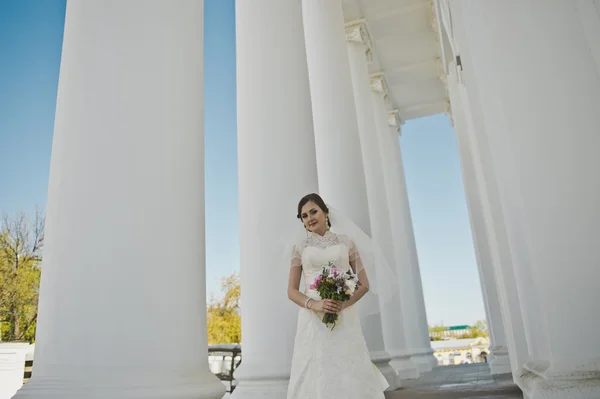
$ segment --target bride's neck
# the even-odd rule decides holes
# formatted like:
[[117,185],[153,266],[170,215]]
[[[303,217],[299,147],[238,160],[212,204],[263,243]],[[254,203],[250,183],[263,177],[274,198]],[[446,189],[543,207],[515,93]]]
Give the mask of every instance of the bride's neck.
[[313,233],[318,235],[320,236],[324,236],[329,230],[330,229],[327,229],[323,231],[313,231]]

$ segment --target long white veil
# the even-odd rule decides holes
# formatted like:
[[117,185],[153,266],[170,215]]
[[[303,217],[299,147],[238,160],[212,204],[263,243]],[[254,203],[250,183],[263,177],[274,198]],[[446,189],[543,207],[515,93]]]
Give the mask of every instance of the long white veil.
[[382,306],[385,306],[394,299],[399,287],[396,273],[385,257],[379,245],[346,215],[338,209],[332,206],[328,205],[332,231],[337,234],[346,235],[354,243],[359,253],[362,265],[367,275],[369,282],[369,290],[361,300],[357,303],[361,316],[366,316],[379,313]]
[[[384,256],[381,249],[374,240],[370,237],[348,217],[338,209],[328,204],[329,212],[329,217],[331,224],[331,229],[335,234],[347,236],[354,244],[359,254],[361,262],[369,281],[369,290],[361,300],[357,303],[361,317],[380,313],[381,307],[386,305],[394,299],[399,287],[396,273]],[[285,251],[284,255],[287,263],[289,263],[293,247],[306,238],[306,231],[302,233],[298,232],[288,237],[289,241],[285,246]]]

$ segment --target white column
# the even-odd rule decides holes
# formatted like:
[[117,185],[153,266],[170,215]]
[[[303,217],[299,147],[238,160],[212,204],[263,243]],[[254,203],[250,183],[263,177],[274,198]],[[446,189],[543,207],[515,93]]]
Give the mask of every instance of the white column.
[[458,90],[459,84],[455,65],[452,61],[449,65],[449,75],[447,80],[455,131],[458,147],[469,216],[478,270],[490,340],[490,354],[488,361],[492,374],[510,373],[511,371],[498,291],[494,271],[493,256],[486,228],[486,222],[478,185],[472,150],[469,141],[468,129],[473,126],[466,121],[465,106]]
[[399,279],[400,299],[407,350],[398,348],[394,350],[387,348],[391,354],[400,353],[404,356],[408,355],[417,366],[420,372],[427,372],[439,364],[433,353],[430,343],[420,274],[406,187],[397,129],[392,129],[388,124],[388,111],[384,99],[386,88],[384,76],[380,74],[371,78],[371,100],[377,128],[386,192],[393,241],[394,255]]
[[[485,121],[485,134],[489,142],[501,200],[505,210],[506,229],[514,267],[527,279],[528,288],[518,290],[524,307],[523,316],[530,352],[522,385],[528,398],[590,398],[600,396],[600,338],[596,332],[598,324],[597,305],[600,301],[597,284],[600,279],[597,244],[600,239],[600,187],[597,172],[600,167],[598,155],[600,122],[598,107],[600,103],[600,41],[595,33],[600,27],[598,3],[589,1],[563,2],[555,0],[544,2],[453,2],[453,13],[460,14],[463,27],[457,31],[463,53],[468,52],[463,59],[464,69],[472,69]],[[578,340],[572,341],[572,331],[578,331]]]
[[369,235],[370,226],[366,187],[360,144],[358,127],[346,42],[343,13],[341,0],[303,0],[302,4],[306,50],[311,95],[320,192],[324,199],[344,212]]
[[298,308],[285,296],[290,266],[282,257],[286,243],[295,237],[282,237],[282,233],[290,232],[295,225],[300,233],[303,227],[296,217],[297,203],[304,194],[317,191],[317,173],[308,78],[305,54],[301,4],[300,0],[237,0],[236,6],[237,93],[240,242],[243,361],[235,376],[239,383],[232,396],[238,398],[282,399],[286,396],[296,329]]
[[188,0],[175,3],[159,1],[112,1],[96,2],[69,2],[67,8],[49,185],[46,234],[33,377],[14,397],[22,398],[221,398],[224,386],[209,370],[207,359],[206,313],[205,299],[203,115],[203,1]]
[[[468,151],[465,155],[461,155],[462,159],[472,167],[474,176],[468,179],[471,184],[476,185],[485,231],[485,239],[490,252],[496,283],[512,372],[516,383],[520,379],[522,367],[528,359],[528,349],[524,329],[519,290],[507,240],[502,207],[498,194],[498,190],[491,162],[490,150],[486,140],[478,99],[470,71],[463,71],[460,75],[462,79],[457,75],[456,64],[450,63],[450,75],[448,79],[452,104],[452,112],[455,117],[455,126],[460,148],[467,147]],[[472,90],[468,94],[463,81],[468,80]],[[459,104],[456,110],[455,103]]]
[[[492,211],[494,215],[493,220],[496,227],[504,226],[504,229],[496,229],[496,241],[501,249],[499,255],[508,254],[501,260],[504,270],[512,264],[523,318],[524,331],[527,342],[528,354],[534,357],[543,356],[549,350],[544,341],[540,339],[544,334],[540,303],[536,295],[537,289],[529,268],[522,265],[527,256],[524,252],[518,253],[522,247],[511,245],[512,238],[508,235],[512,221],[519,216],[520,211],[502,197],[503,180],[498,177],[508,173],[516,176],[517,172],[512,164],[501,165],[493,159],[494,152],[492,147],[494,143],[490,140],[489,133],[500,127],[505,126],[505,119],[502,113],[492,111],[501,109],[497,98],[486,98],[486,92],[494,82],[481,79],[482,68],[473,68],[471,53],[471,35],[467,33],[468,21],[461,23],[465,16],[456,2],[452,4],[456,21],[455,32],[456,40],[460,46],[463,74],[463,79],[467,93],[463,95],[463,99],[468,99],[472,105],[472,115],[479,134],[473,135],[472,139],[480,155],[482,167],[484,171]],[[513,371],[517,383],[523,388],[520,378],[523,373],[518,374]],[[486,99],[486,104],[482,104],[482,99]],[[496,145],[504,143],[498,141]]]
[[[366,54],[369,49],[367,27],[361,22],[347,26],[346,31],[349,42],[347,46],[357,115],[366,182],[372,237],[381,247],[388,262],[395,268],[395,260],[384,180],[376,126],[371,99],[368,68]],[[406,344],[403,327],[399,293],[395,301],[382,307],[380,314],[363,318],[363,330],[371,351],[371,358],[381,360],[376,363],[389,381],[391,390],[401,386],[401,379],[418,378],[418,369],[406,354]],[[386,351],[386,348],[396,350],[392,359]]]

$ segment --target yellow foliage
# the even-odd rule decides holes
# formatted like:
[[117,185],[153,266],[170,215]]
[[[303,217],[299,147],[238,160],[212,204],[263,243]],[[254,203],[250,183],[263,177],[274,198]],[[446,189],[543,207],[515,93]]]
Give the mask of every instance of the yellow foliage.
[[37,316],[38,292],[41,272],[40,268],[44,234],[44,218],[38,212],[32,225],[25,214],[21,214],[12,218],[4,214],[0,221],[0,339],[7,340],[24,340],[34,342]]
[[239,275],[235,273],[230,276],[223,278],[221,282],[221,290],[224,297],[220,300],[211,300],[207,307],[207,322],[208,344],[226,344],[241,343],[241,318],[239,305],[240,293],[240,284]]

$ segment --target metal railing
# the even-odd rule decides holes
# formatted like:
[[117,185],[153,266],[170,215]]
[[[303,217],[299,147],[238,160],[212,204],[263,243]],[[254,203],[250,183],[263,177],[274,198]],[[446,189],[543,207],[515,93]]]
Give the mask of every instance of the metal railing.
[[232,393],[234,391],[236,384],[234,377],[234,372],[241,363],[241,346],[235,344],[233,345],[210,345],[208,349],[209,361],[209,366],[214,374],[222,381],[229,383],[229,388],[228,393]]

